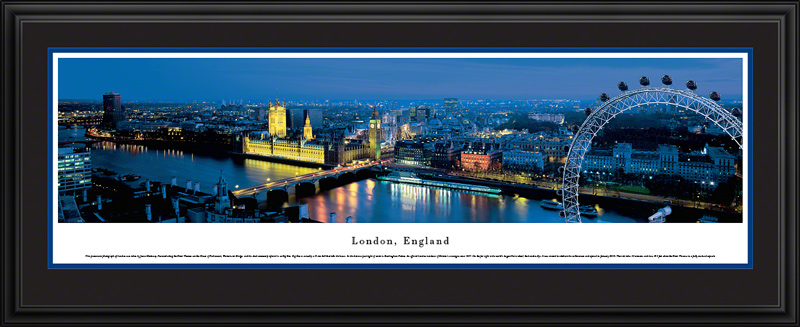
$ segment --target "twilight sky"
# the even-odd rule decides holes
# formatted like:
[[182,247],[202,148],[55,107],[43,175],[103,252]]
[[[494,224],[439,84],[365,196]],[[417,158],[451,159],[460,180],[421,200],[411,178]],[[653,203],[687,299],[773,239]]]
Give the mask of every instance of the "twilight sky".
[[673,87],[684,89],[686,80],[693,79],[698,83],[698,93],[706,97],[710,91],[720,92],[724,100],[742,99],[742,59],[180,59],[71,59],[59,59],[59,99],[101,99],[104,92],[119,92],[123,101],[138,100],[178,101],[236,99],[263,101],[275,98],[276,92],[281,99],[294,100],[411,100],[456,97],[462,99],[594,99],[604,92],[613,96],[619,93],[616,84],[623,80],[632,88],[638,87],[638,77],[649,76],[652,85],[661,85],[660,78],[664,73],[673,77]]

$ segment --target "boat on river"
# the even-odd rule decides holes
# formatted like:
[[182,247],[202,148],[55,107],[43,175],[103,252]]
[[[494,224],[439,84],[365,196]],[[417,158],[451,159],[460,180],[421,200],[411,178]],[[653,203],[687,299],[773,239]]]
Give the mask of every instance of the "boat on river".
[[389,181],[397,183],[402,183],[426,186],[432,187],[436,187],[467,191],[495,194],[499,194],[503,191],[501,189],[478,185],[451,182],[427,180],[418,178],[415,175],[403,172],[393,172],[392,174],[385,176],[377,176],[376,179],[383,181]]
[[696,222],[701,223],[718,223],[718,218],[711,216],[708,215],[704,215]]
[[595,217],[598,215],[598,211],[593,207],[595,206],[587,205],[582,205],[584,206],[579,206],[579,211],[581,215],[589,217]]
[[562,204],[556,201],[552,200],[542,200],[540,204],[542,208],[553,210],[562,210],[564,209]]

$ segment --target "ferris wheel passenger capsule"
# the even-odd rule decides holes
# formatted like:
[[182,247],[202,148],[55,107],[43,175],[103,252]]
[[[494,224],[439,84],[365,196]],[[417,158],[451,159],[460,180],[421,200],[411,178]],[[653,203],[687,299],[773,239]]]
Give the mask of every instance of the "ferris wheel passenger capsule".
[[721,95],[717,92],[711,92],[709,96],[709,98],[715,101],[720,101],[721,97]]
[[644,86],[648,86],[650,83],[650,81],[648,77],[644,76],[642,76],[639,80],[640,85]]
[[621,81],[621,82],[618,83],[618,88],[621,90],[619,91],[624,91],[628,90],[628,85],[626,83]]
[[686,87],[691,90],[696,90],[697,88],[697,84],[692,80],[688,80],[686,83]]
[[592,109],[588,107],[584,109],[584,111],[587,116],[591,115],[592,111]]
[[672,78],[668,75],[663,75],[661,78],[662,84],[667,85],[667,86],[672,84]]
[[608,94],[604,93],[602,93],[599,97],[600,101],[605,102],[609,100],[610,98]]

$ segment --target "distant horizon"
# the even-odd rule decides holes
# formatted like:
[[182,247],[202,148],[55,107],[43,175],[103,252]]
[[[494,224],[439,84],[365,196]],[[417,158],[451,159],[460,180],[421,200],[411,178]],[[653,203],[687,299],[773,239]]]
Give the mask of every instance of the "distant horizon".
[[[395,102],[409,102],[422,101],[426,102],[443,101],[444,98],[440,99],[385,99],[381,100],[369,99],[279,99],[280,101],[293,102],[308,102],[335,101],[333,102],[348,101],[375,102],[384,102],[388,101]],[[547,99],[543,98],[519,99],[464,99],[458,98],[459,101],[577,101],[579,102],[594,101],[598,99],[576,99],[554,98]],[[220,103],[220,100],[169,100],[165,99],[149,100],[125,100],[124,97],[121,101],[122,103],[141,102],[145,103],[150,102],[181,103]],[[58,99],[59,102],[64,101],[91,101],[102,102],[102,98],[97,98],[93,99],[89,98],[85,99],[75,98]],[[269,101],[274,101],[274,99],[268,100],[254,100],[240,99],[247,103],[266,103]],[[742,97],[736,98],[729,98],[722,98],[719,102],[742,101]],[[704,97],[709,96],[700,94]],[[238,101],[239,99],[231,99]]]
[[58,64],[59,101],[101,99],[103,94],[110,91],[120,93],[123,101],[156,102],[218,102],[229,99],[259,102],[277,98],[293,101],[426,101],[442,99],[514,101],[519,100],[563,100],[592,101],[603,92],[613,96],[619,93],[617,83],[624,80],[632,90],[639,87],[638,78],[647,75],[653,85],[661,85],[661,75],[670,75],[674,81],[673,88],[684,89],[686,80],[694,80],[698,86],[697,93],[705,97],[712,91],[721,92],[723,99],[738,100],[742,98],[742,61],[737,58],[428,58],[318,58],[308,59],[250,58],[246,59],[226,58],[60,58]]
[[[305,102],[309,101],[320,102],[324,101],[339,102],[350,101],[373,102],[395,102],[434,101],[442,101],[446,98],[414,99],[289,99],[279,98],[278,101],[297,102]],[[512,98],[506,99],[478,98],[455,98],[461,101],[591,101],[596,99],[579,99],[557,98]],[[124,99],[124,95],[120,94],[123,102],[171,102],[194,103],[201,102],[218,103],[222,100],[180,100],[158,99],[150,99],[142,100],[136,99],[128,100]],[[102,97],[96,98],[62,98],[57,101],[103,101]],[[225,101],[232,100],[237,101],[266,103],[268,101],[273,101],[276,99],[256,100],[252,99],[226,98]]]
[[[430,102],[435,101],[444,101],[445,98],[432,98],[430,99],[277,99],[281,101],[294,102],[301,102],[312,101],[316,102],[329,101],[335,102],[348,101],[375,102],[405,102],[426,101]],[[459,101],[581,101],[595,101],[599,99],[579,99],[557,98],[502,99],[483,99],[461,98],[455,98]],[[220,103],[222,100],[179,100],[159,99],[153,100],[149,99],[145,100],[126,100],[122,94],[120,94],[122,103],[129,102],[159,102],[182,103],[198,103],[202,102],[215,103]],[[102,96],[98,98],[88,98],[84,99],[74,98],[70,98],[58,99],[58,101],[92,101],[103,102]],[[267,101],[274,101],[275,99],[260,100],[232,98],[228,100],[226,97],[225,101],[232,100],[237,101],[241,100],[248,103],[256,102],[259,103],[267,103]],[[724,99],[724,95],[720,102],[733,101],[742,101],[742,97],[734,98],[729,97]],[[706,95],[700,94],[700,96],[709,97]],[[615,95],[611,94],[612,98]]]

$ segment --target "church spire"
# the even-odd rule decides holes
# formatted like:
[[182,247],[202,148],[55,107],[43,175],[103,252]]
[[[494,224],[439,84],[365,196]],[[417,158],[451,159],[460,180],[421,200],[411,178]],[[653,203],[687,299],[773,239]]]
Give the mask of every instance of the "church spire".
[[217,192],[215,202],[215,211],[220,214],[224,213],[225,209],[230,207],[230,200],[228,196],[227,182],[225,180],[221,169],[220,174],[219,181],[217,185]]
[[227,183],[223,175],[223,171],[224,170],[220,169],[220,175],[218,185],[226,185]]

